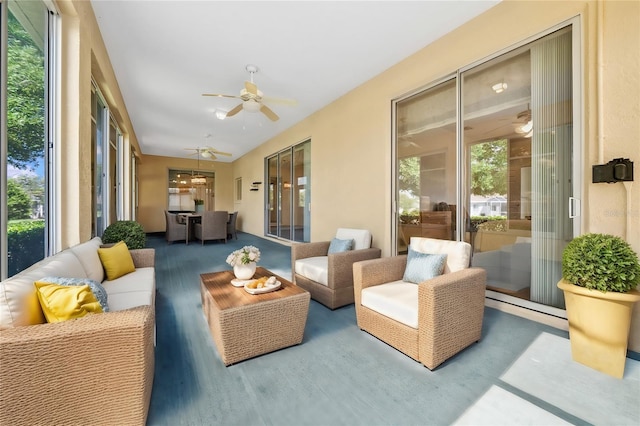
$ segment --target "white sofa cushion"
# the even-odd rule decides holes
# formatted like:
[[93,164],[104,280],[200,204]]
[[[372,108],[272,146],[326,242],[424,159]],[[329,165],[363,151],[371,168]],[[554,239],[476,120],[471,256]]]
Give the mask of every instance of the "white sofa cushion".
[[103,243],[99,237],[96,237],[84,243],[79,244],[70,248],[70,249],[77,257],[84,268],[88,278],[100,282],[104,280],[104,270],[97,251]]
[[336,238],[343,240],[347,240],[352,239],[354,242],[352,249],[357,250],[366,249],[371,247],[371,242],[372,238],[371,233],[367,230],[357,229],[343,228],[339,228],[336,233]]
[[437,239],[420,237],[411,237],[410,242],[412,249],[420,253],[447,254],[447,259],[443,273],[455,272],[469,267],[471,256],[471,248],[470,244],[463,242]]
[[44,259],[12,277],[0,283],[0,329],[5,328],[26,325],[32,325],[27,322],[29,317],[26,313],[27,305],[25,304],[27,296],[35,290],[34,282],[44,277],[51,276],[70,278],[81,278],[86,277],[85,270],[76,256],[69,251],[65,250],[53,256]]
[[152,266],[145,268],[139,268],[134,271],[116,279],[111,281],[105,281],[101,283],[108,295],[108,300],[110,311],[118,311],[144,305],[148,305],[155,306],[155,270]]
[[305,277],[311,280],[324,285],[328,285],[328,256],[318,256],[306,258],[296,260],[294,265],[295,273]]
[[392,282],[365,288],[361,293],[361,305],[366,307],[410,327],[418,329],[418,286],[412,283],[401,281]]

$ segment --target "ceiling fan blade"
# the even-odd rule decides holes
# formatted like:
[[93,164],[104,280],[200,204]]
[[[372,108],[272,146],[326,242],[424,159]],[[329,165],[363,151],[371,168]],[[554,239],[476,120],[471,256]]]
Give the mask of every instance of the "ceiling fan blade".
[[242,103],[231,109],[228,113],[227,111],[226,117],[230,117],[235,115],[243,109],[243,105]]
[[232,154],[220,151],[212,147],[205,147],[201,149],[203,153],[205,152],[209,154],[213,157],[215,157],[215,154],[220,155],[229,156],[233,155]]
[[297,104],[297,100],[293,99],[281,98],[268,97],[264,97],[261,99],[265,102],[272,103],[276,103],[291,106],[296,106]]
[[258,96],[258,92],[257,87],[254,83],[247,81],[245,81],[245,87],[246,91],[256,96]]
[[264,105],[261,105],[260,111],[267,116],[270,120],[275,121],[279,120],[279,116],[268,107],[267,106],[263,104]]
[[240,99],[242,97],[234,95],[218,94],[212,94],[204,93],[206,94],[202,94],[202,96],[219,97],[236,98]]

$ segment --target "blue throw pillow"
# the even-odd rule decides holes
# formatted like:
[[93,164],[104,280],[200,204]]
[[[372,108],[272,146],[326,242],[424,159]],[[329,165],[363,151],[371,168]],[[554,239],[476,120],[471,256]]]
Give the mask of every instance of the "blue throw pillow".
[[348,251],[352,249],[353,243],[353,239],[345,240],[333,238],[330,243],[329,250],[328,248],[328,253],[336,253]]
[[403,281],[419,284],[419,283],[440,275],[443,273],[447,257],[447,254],[433,254],[423,253],[415,251],[409,246],[407,261]]
[[75,286],[88,285],[101,306],[103,312],[109,312],[108,301],[108,296],[106,291],[100,283],[94,280],[87,278],[77,278],[55,277],[46,277],[36,281],[69,286]]

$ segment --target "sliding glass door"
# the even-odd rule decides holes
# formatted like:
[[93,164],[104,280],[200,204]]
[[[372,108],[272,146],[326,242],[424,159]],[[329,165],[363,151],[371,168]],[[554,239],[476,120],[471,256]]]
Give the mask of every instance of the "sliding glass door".
[[310,184],[310,141],[306,141],[282,151],[266,159],[265,167],[267,171],[266,212],[266,234],[275,237],[298,242],[308,242],[310,238],[310,201],[311,197]]
[[456,124],[456,79],[450,79],[403,100],[397,104],[396,112],[397,116],[398,224],[398,253],[406,253],[411,236],[444,239],[455,239],[456,225]]
[[472,265],[486,269],[488,276],[487,287],[499,300],[506,296],[557,308],[564,308],[563,295],[555,286],[561,275],[561,254],[564,247],[579,231],[579,224],[569,210],[570,201],[575,203],[574,194],[579,194],[579,183],[573,168],[580,163],[580,142],[574,133],[574,64],[575,49],[570,26],[479,64],[459,71],[448,80],[396,102],[397,204],[397,253],[405,252],[411,236],[469,241],[473,251]]
[[0,279],[16,274],[42,259],[53,249],[52,212],[52,193],[53,159],[51,155],[54,143],[54,131],[52,118],[55,95],[54,74],[55,68],[55,31],[56,15],[48,10],[44,1],[5,1],[0,4],[0,76],[0,115],[0,160],[2,164],[0,180],[0,209],[7,213],[0,218]]

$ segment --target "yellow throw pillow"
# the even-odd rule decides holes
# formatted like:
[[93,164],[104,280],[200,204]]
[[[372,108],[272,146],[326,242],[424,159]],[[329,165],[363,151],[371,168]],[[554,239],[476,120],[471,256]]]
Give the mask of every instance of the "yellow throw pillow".
[[107,280],[111,281],[127,274],[135,271],[133,260],[126,244],[123,240],[108,248],[99,248],[98,251],[99,256],[107,276]]
[[38,293],[36,288],[34,288],[34,291],[30,293],[25,297],[24,302],[24,311],[26,314],[26,321],[25,325],[43,324],[47,322],[42,309],[40,303],[37,293]]
[[48,322],[59,322],[82,317],[90,313],[99,313],[103,312],[101,307],[98,301],[88,285],[78,286],[67,286],[54,284],[43,282],[35,282],[36,291],[43,312]]

